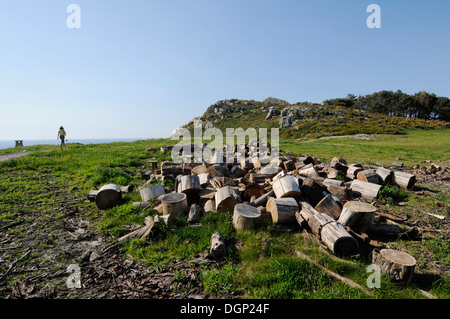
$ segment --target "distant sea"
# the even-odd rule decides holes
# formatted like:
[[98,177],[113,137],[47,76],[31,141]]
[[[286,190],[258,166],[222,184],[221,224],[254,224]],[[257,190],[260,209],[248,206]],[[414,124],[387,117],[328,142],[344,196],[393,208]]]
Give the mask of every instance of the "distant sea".
[[[72,139],[68,138],[66,142],[68,144],[72,143],[89,144],[99,144],[103,143],[122,142],[133,142],[139,140],[145,140],[145,138],[118,138],[112,139],[114,138],[108,139]],[[36,145],[60,145],[60,140],[55,139],[51,140],[23,140],[24,147]],[[0,140],[0,149],[4,149],[11,148],[15,147],[15,140]]]

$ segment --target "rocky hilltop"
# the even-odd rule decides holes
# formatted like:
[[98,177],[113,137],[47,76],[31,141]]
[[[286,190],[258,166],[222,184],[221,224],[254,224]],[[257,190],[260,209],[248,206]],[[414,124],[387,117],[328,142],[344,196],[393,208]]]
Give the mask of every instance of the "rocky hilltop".
[[[222,130],[229,128],[280,128],[280,136],[292,138],[317,138],[325,136],[333,136],[359,134],[399,134],[403,128],[441,128],[447,126],[445,122],[412,118],[397,117],[376,113],[371,113],[364,110],[352,109],[341,106],[327,105],[308,102],[298,102],[293,104],[279,98],[269,97],[262,101],[231,99],[217,101],[208,107],[203,115],[195,118],[181,127],[191,130],[200,123],[204,129],[215,127]],[[175,136],[180,128],[174,131]]]

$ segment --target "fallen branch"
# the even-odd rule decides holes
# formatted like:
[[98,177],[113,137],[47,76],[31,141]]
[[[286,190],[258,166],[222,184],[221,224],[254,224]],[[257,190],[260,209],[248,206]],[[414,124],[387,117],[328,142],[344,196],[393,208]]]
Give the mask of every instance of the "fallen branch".
[[32,250],[28,250],[27,252],[18,259],[12,263],[11,264],[6,272],[1,276],[0,277],[0,281],[5,277],[7,276],[10,271],[14,268],[17,263],[28,255],[31,251]]
[[304,254],[299,251],[296,251],[296,254],[300,257],[307,260],[307,261],[325,271],[326,273],[339,280],[351,287],[356,288],[360,290],[369,295],[373,294],[368,290],[363,287],[352,280],[342,276],[334,272],[314,261],[308,256]]

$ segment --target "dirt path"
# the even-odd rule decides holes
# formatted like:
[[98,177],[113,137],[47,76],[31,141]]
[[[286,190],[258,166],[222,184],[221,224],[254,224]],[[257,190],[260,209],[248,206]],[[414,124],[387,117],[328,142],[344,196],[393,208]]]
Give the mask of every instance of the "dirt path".
[[25,156],[33,152],[30,151],[25,151],[21,152],[8,154],[0,155],[0,162],[9,160],[19,158],[23,156]]

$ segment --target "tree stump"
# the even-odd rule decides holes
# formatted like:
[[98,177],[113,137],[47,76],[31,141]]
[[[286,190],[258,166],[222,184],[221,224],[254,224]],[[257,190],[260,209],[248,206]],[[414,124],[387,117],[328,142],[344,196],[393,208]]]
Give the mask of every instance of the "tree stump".
[[331,217],[335,220],[337,220],[341,214],[342,208],[342,204],[336,201],[332,194],[329,194],[323,198],[315,207],[315,209],[319,212],[327,215]]
[[213,259],[217,261],[222,260],[226,253],[226,247],[224,239],[218,232],[216,232],[212,234],[211,239],[210,251],[210,255]]
[[350,186],[352,190],[354,195],[360,195],[363,200],[372,201],[378,197],[379,192],[382,187],[382,185],[366,182],[356,179],[357,180],[353,180]]
[[294,198],[282,198],[278,199],[270,197],[268,201],[266,206],[266,210],[271,213],[272,221],[277,224],[287,224],[292,223],[296,221],[295,214],[299,209],[297,202]]
[[164,186],[161,184],[156,184],[158,185],[153,185],[142,189],[140,190],[140,194],[143,202],[146,202],[152,198],[158,197],[159,196],[165,194]]
[[383,185],[386,185],[392,182],[394,173],[393,172],[393,171],[383,167],[379,167],[376,171],[376,173],[379,177]]
[[235,205],[241,202],[241,200],[240,195],[238,189],[235,188],[230,186],[224,186],[226,187],[219,188],[215,194],[215,198],[216,210],[223,209],[233,209]]
[[375,171],[368,169],[370,170],[364,170],[357,173],[357,179],[362,181],[376,184],[380,184],[380,179],[378,175]]
[[121,202],[122,198],[122,191],[120,187],[114,184],[107,184],[100,188],[100,189],[97,194],[96,193],[95,200],[96,204],[99,209],[108,209],[118,205]]
[[366,232],[369,226],[373,224],[374,220],[375,212],[378,210],[372,205],[367,203],[356,201],[349,201],[344,204],[342,211],[338,220],[338,222],[345,226],[349,226],[353,230],[360,233]]
[[316,210],[308,203],[302,201],[300,215],[307,224],[313,234],[314,233],[335,255],[342,256],[350,255],[356,252],[358,248],[358,243],[350,233],[349,234],[343,225],[337,222],[329,216],[325,214],[322,214]]
[[199,192],[201,188],[199,177],[198,175],[186,175],[179,177],[177,180],[177,192],[180,193],[190,194],[191,193]]
[[395,184],[402,188],[406,189],[410,189],[414,188],[415,183],[416,179],[415,175],[404,172],[395,171],[394,173],[393,180]]
[[300,192],[299,182],[297,178],[293,176],[288,175],[278,180],[273,183],[273,189],[277,198],[292,197],[297,197],[301,196],[301,190]]
[[168,220],[168,224],[172,224],[175,219],[179,216],[187,212],[188,208],[187,195],[183,193],[169,193],[161,198],[163,214],[165,215],[169,215]]
[[382,272],[386,273],[389,277],[392,282],[407,285],[410,283],[414,273],[414,269],[416,264],[415,258],[408,254],[404,252],[390,249],[374,249],[372,253],[372,263],[380,266]]
[[237,232],[249,230],[253,229],[256,221],[261,217],[261,212],[255,207],[245,204],[238,204],[234,206],[233,223],[234,227]]

